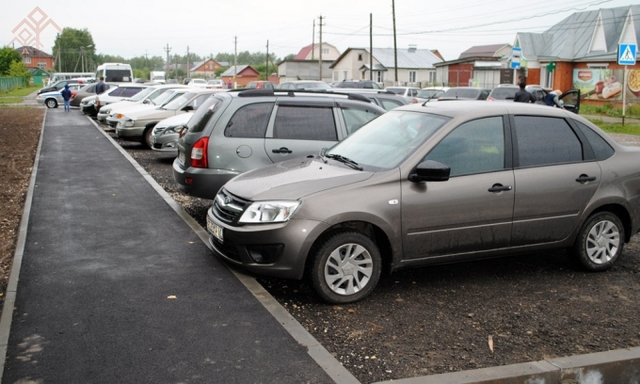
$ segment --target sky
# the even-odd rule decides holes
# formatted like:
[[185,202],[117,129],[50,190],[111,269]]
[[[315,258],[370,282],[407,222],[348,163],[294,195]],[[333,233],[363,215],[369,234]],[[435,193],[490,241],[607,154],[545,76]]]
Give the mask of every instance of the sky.
[[[160,1],[146,2],[127,0],[89,1],[66,0],[46,1],[23,0],[19,1],[0,0],[0,46],[36,45],[34,41],[40,41],[43,51],[51,53],[57,33],[64,28],[85,29],[92,35],[96,53],[118,56],[128,59],[141,56],[166,58],[166,53],[184,55],[189,52],[205,57],[215,57],[217,53],[252,52],[270,52],[280,59],[290,54],[296,54],[303,47],[320,41],[320,24],[322,24],[322,41],[333,45],[341,52],[353,47],[366,48],[370,47],[370,28],[373,48],[394,48],[394,12],[395,16],[395,42],[398,49],[415,45],[420,49],[438,50],[445,60],[456,60],[463,51],[473,46],[493,44],[513,44],[518,32],[541,33],[576,12],[640,4],[640,0],[538,0],[527,2],[508,0],[289,0],[266,1],[242,0],[227,1],[203,0],[198,2]],[[30,38],[33,44],[22,44]]]

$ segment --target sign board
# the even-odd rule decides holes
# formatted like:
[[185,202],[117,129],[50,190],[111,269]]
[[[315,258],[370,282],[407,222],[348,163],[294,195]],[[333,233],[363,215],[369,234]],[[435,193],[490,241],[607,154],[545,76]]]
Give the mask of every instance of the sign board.
[[514,69],[519,69],[520,67],[520,63],[521,59],[522,51],[520,47],[513,47],[512,49],[511,62],[511,68]]
[[636,58],[637,46],[634,44],[619,44],[618,49],[618,65],[636,65]]

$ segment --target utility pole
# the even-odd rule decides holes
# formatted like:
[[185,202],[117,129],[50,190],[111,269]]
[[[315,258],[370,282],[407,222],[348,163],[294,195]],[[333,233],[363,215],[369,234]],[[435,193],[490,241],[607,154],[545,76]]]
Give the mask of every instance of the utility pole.
[[235,36],[234,39],[234,65],[233,80],[233,84],[234,88],[237,88],[236,84],[237,64],[237,36]]
[[265,80],[269,81],[269,40],[267,40],[266,51],[266,67],[265,76]]
[[372,13],[370,13],[370,29],[369,44],[370,48],[369,53],[369,80],[373,80],[373,54],[372,33]]
[[397,54],[397,49],[396,34],[396,30],[395,9],[395,0],[392,0],[392,4],[393,24],[393,29],[394,51],[394,56],[395,78],[395,85],[399,85],[398,82],[398,75]]
[[189,56],[189,46],[187,46],[187,77],[189,78],[191,77],[190,74]]
[[[171,50],[171,47],[168,46],[168,42],[165,48],[166,54],[166,63],[165,65],[166,69],[166,73],[169,73],[169,54]],[[175,72],[175,76],[176,80],[178,78],[177,73],[177,68]]]
[[323,78],[322,69],[322,52],[323,48],[322,43],[322,35],[323,17],[321,14],[319,17],[320,20],[319,25],[319,79],[321,82]]
[[315,19],[313,20],[312,37],[312,45],[311,60],[315,60]]

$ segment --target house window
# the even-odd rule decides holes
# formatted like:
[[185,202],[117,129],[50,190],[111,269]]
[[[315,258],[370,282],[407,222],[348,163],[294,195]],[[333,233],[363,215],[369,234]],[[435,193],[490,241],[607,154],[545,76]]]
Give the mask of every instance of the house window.
[[323,54],[329,54],[329,49],[327,48],[323,48],[322,51]]
[[384,81],[384,75],[383,77],[384,72],[379,71],[375,71],[377,72],[374,72],[374,77],[376,78],[376,82],[381,83],[385,82]]
[[430,84],[435,84],[436,82],[436,75],[435,71],[430,71],[429,74],[429,80],[428,80]]
[[363,61],[363,56],[360,52],[358,55],[358,61]]
[[47,63],[45,62],[38,62],[37,67],[41,69],[46,69],[47,65]]
[[345,70],[344,69],[343,74],[342,80],[347,80],[348,78],[348,72],[349,71]]
[[416,81],[416,71],[409,71],[409,83],[415,83]]
[[608,64],[606,63],[587,63],[587,67],[591,69],[606,69],[608,68]]
[[31,57],[25,57],[25,63],[27,64],[31,64]]

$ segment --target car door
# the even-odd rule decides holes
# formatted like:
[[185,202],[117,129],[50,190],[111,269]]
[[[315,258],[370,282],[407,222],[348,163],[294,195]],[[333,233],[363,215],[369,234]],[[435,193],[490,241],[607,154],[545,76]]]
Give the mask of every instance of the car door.
[[514,196],[514,176],[510,161],[510,147],[505,139],[504,119],[502,115],[469,121],[456,128],[433,148],[423,160],[435,160],[452,168],[448,181],[417,184],[406,180],[402,182],[402,213],[404,259],[420,259],[490,250],[509,246],[511,237]]
[[573,89],[563,93],[559,98],[563,103],[565,109],[577,114],[579,114],[580,104],[580,89]]
[[291,158],[309,155],[318,153],[323,148],[327,148],[338,142],[338,135],[333,100],[328,99],[323,101],[313,102],[278,101],[276,106],[273,119],[264,141],[264,149],[272,162],[279,162]]
[[557,242],[565,239],[578,224],[579,218],[600,184],[601,174],[600,167],[589,153],[590,146],[583,142],[565,119],[556,117],[536,116],[512,116],[515,154],[514,166],[516,197],[515,201],[512,246]]

